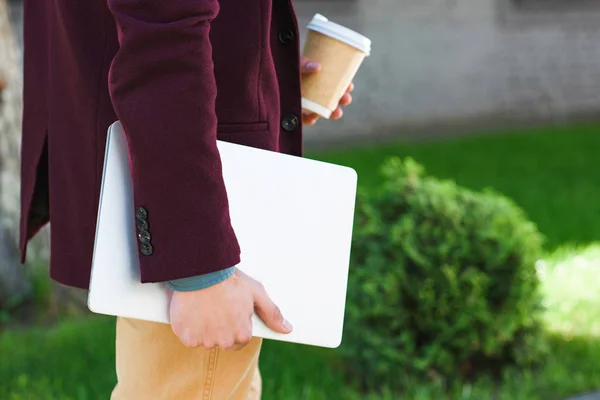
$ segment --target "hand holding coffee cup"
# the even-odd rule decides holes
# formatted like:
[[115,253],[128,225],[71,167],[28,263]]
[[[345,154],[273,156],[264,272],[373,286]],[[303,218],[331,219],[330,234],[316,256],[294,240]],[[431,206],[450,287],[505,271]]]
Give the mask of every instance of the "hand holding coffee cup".
[[[350,83],[344,94],[339,101],[339,104],[337,108],[331,115],[330,119],[336,120],[339,119],[343,116],[343,111],[341,107],[349,105],[352,101],[352,97],[351,93],[354,88],[354,84]],[[320,64],[307,58],[302,55],[300,69],[302,75],[316,73],[321,69]],[[304,110],[302,114],[302,123],[306,126],[311,126],[315,124],[320,117],[318,114]]]
[[351,97],[349,93],[353,89],[352,81],[364,59],[370,54],[371,41],[363,35],[328,20],[318,13],[308,25],[308,37],[303,51],[302,98],[302,108],[307,117],[302,120],[307,121],[309,125],[321,117],[328,119],[337,119],[341,117],[342,111],[339,105],[349,104]]

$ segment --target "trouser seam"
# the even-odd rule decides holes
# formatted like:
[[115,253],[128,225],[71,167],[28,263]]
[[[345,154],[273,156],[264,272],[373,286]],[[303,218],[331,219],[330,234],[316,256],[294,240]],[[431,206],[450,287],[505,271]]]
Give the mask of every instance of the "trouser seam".
[[206,376],[204,388],[204,393],[203,400],[211,400],[214,386],[215,378],[216,366],[218,357],[219,349],[218,347],[214,347],[214,348],[210,350],[208,363]]

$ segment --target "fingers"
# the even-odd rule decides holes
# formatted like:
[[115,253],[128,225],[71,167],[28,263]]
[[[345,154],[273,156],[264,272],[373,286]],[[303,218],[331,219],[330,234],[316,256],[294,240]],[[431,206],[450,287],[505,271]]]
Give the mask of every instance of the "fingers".
[[248,326],[238,331],[238,333],[233,337],[226,339],[218,341],[216,346],[223,350],[229,350],[238,351],[244,348],[251,342],[252,338],[252,324],[250,320]]
[[320,69],[320,65],[318,62],[311,60],[306,57],[302,56],[300,66],[300,70],[302,74],[307,74],[316,72]]
[[[302,117],[303,124],[306,126],[311,126],[316,124],[320,117],[315,114],[304,114]],[[339,107],[331,114],[330,119],[335,120],[339,120],[343,115],[343,111],[341,107]],[[351,99],[345,99],[345,101],[343,97],[343,104],[341,101],[339,105],[344,106],[350,104]]]
[[247,346],[251,342],[253,338],[252,331],[252,317],[255,312],[251,312],[247,318],[247,322],[243,328],[239,329],[236,335],[235,339],[235,343],[230,350],[240,350]]
[[[238,269],[234,277],[220,286],[216,285],[210,288],[193,292],[179,293],[174,293],[171,301],[170,310],[171,328],[184,346],[191,348],[201,347],[207,349],[217,347],[224,350],[240,350],[250,343],[252,339],[252,318],[256,310],[269,328],[276,332],[283,333],[290,333],[292,329],[291,325],[284,319],[279,309],[270,298],[262,285]],[[201,314],[197,312],[198,308],[204,310]]]
[[252,335],[251,330],[250,328],[249,332],[242,334],[238,334],[238,336],[236,340],[234,345],[230,348],[224,350],[232,350],[237,351],[242,349],[248,345],[251,341],[252,339]]
[[310,126],[314,125],[318,120],[319,118],[318,114],[310,113],[307,114],[303,113],[302,116],[302,121],[303,125]]
[[350,93],[345,93],[340,100],[339,104],[342,106],[346,106],[352,103],[352,97]]
[[343,115],[343,111],[342,109],[338,107],[332,114],[330,118],[334,120],[336,120],[340,119]]
[[[254,314],[254,294],[256,282],[241,271],[236,269],[234,276],[223,282],[205,289],[188,292],[173,292],[170,304],[170,317],[171,329],[185,347],[192,348],[198,348],[211,349],[217,347],[224,350],[238,350],[243,348],[252,341],[252,318]],[[198,309],[202,309],[202,313],[198,313]]]
[[[340,119],[343,115],[343,110],[340,108],[343,106],[347,106],[351,104],[353,99],[350,93],[354,88],[354,84],[350,84],[346,93],[342,97],[339,103],[339,107],[332,114],[330,118],[334,120]],[[312,113],[302,114],[302,119],[303,125],[308,126],[315,125],[319,118],[317,114]]]
[[175,325],[172,325],[172,329],[175,334],[179,339],[184,346],[190,348],[195,348],[200,346],[201,344],[200,340],[188,330],[184,330],[183,332],[179,332],[178,329],[176,329]]
[[193,333],[192,331],[185,331],[177,335],[182,344],[189,348],[203,348],[209,350],[215,347],[217,347],[223,350],[240,350],[247,346],[252,341],[252,322],[250,318],[245,326],[237,329],[237,333],[233,334],[228,330],[224,330],[216,334],[210,335]]
[[284,318],[279,308],[270,298],[262,285],[258,281],[254,296],[255,302],[255,310],[268,327],[277,332],[287,334],[291,332],[293,328],[291,324]]

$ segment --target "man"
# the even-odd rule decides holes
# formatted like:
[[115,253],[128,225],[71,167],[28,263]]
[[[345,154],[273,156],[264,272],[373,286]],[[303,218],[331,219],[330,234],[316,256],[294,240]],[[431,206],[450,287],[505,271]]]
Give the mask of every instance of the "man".
[[[251,399],[260,397],[260,377],[257,364],[261,341],[251,338],[251,315],[255,309],[268,325],[278,332],[289,333],[292,329],[260,284],[234,268],[240,261],[240,249],[231,225],[216,139],[301,156],[303,124],[315,124],[316,115],[301,115],[300,74],[317,72],[319,65],[299,58],[298,27],[290,0],[26,0],[24,18],[24,122],[23,126],[21,251],[24,262],[28,240],[47,222],[51,221],[51,277],[60,283],[84,289],[88,287],[107,127],[117,119],[122,122],[129,146],[142,282],[166,282],[173,291],[171,306],[171,326],[126,319],[117,320],[117,384],[111,399]],[[340,104],[350,104],[350,94],[345,94]],[[342,117],[339,109],[333,118]]]

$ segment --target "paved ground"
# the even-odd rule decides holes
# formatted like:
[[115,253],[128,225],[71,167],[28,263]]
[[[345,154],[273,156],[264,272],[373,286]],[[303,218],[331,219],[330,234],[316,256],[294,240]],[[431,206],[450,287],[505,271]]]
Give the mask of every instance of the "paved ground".
[[571,398],[567,400],[600,400],[600,392],[596,392],[598,393],[594,393],[580,396]]

